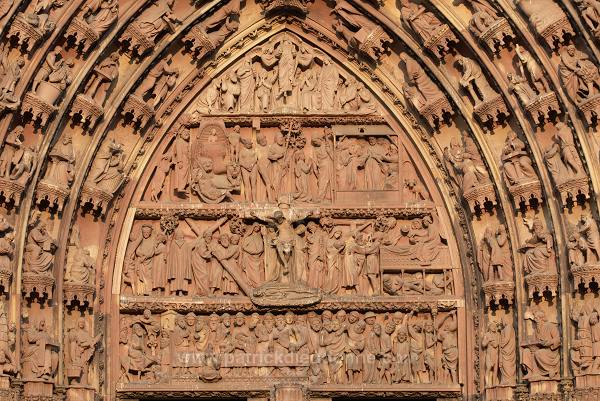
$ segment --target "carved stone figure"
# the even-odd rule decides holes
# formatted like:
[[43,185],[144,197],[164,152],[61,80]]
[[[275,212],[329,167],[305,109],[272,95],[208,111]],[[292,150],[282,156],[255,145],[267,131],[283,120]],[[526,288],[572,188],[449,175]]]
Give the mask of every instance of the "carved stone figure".
[[25,51],[30,52],[42,38],[54,30],[56,26],[56,20],[50,16],[53,9],[62,7],[65,3],[61,0],[36,0],[30,4],[26,11],[19,13],[11,26],[8,37],[18,37],[18,46],[21,47],[26,44]]
[[597,225],[591,215],[581,215],[576,225],[572,227],[569,237],[568,249],[569,261],[574,280],[576,284],[582,283],[586,285],[590,284],[595,276],[597,268],[596,266],[600,261],[600,233]]
[[527,152],[525,143],[519,139],[514,131],[509,131],[502,150],[501,160],[502,164],[502,170],[505,181],[514,199],[516,207],[522,202],[526,203],[531,199],[542,200],[541,185],[533,168],[531,159]]
[[600,89],[600,73],[597,67],[589,58],[586,54],[581,51],[577,50],[573,44],[567,46],[561,51],[560,56],[559,73],[564,87],[567,93],[573,102],[579,105],[595,97]]
[[189,42],[198,60],[217,49],[233,32],[237,31],[239,24],[240,4],[240,0],[232,0],[225,5],[200,24],[193,27],[190,31],[183,39],[184,43]]
[[46,56],[45,62],[36,75],[32,87],[32,91],[27,93],[23,100],[21,108],[21,114],[28,112],[32,114],[34,120],[39,118],[41,125],[45,125],[49,118],[57,109],[55,105],[73,79],[71,70],[74,65],[73,59],[62,57],[62,48],[57,47]]
[[46,221],[41,216],[38,212],[33,214],[31,222],[29,226],[29,232],[27,238],[27,243],[24,258],[23,272],[36,276],[53,277],[54,253],[56,249],[56,244],[55,240],[50,234],[48,230]]
[[600,21],[600,2],[597,0],[576,0],[575,2],[580,11],[581,16],[583,20],[597,39],[599,35]]
[[24,139],[22,126],[18,126],[8,133],[4,142],[4,146],[0,155],[0,178],[10,179],[13,169],[19,164],[19,160],[22,156],[23,152],[23,141]]
[[8,290],[13,272],[13,261],[15,248],[14,239],[15,238],[14,227],[2,216],[0,216],[0,286],[2,286],[5,292]]
[[94,68],[92,76],[85,88],[84,93],[78,95],[71,109],[71,115],[80,114],[83,123],[89,121],[92,128],[97,120],[103,115],[103,106],[118,77],[119,71],[119,57],[117,53],[113,53],[106,59]]
[[317,195],[315,201],[316,202],[333,199],[333,186],[332,182],[334,170],[333,169],[333,150],[331,147],[331,140],[333,136],[331,131],[326,130],[324,137],[313,137],[311,143],[313,147],[314,165],[313,170],[317,178]]
[[553,236],[544,229],[544,225],[540,219],[536,218],[532,220],[525,220],[525,223],[528,227],[531,233],[531,237],[521,246],[520,252],[524,253],[523,262],[523,269],[526,274],[526,281],[528,282],[529,292],[532,296],[536,290],[545,291],[547,287],[551,292],[556,290],[556,259],[553,246]]
[[473,10],[473,14],[469,23],[469,29],[481,41],[487,45],[492,52],[497,52],[499,48],[504,47],[509,40],[514,39],[515,36],[507,20],[499,15],[493,7],[485,0],[468,0],[463,2]]
[[128,51],[141,57],[155,45],[164,32],[174,32],[176,26],[180,21],[174,14],[173,9],[175,0],[154,0],[147,8],[145,8],[142,12],[126,29],[119,41],[124,44]]
[[162,243],[151,225],[143,225],[140,230],[139,234],[130,239],[131,243],[128,252],[128,258],[124,281],[131,286],[132,290],[135,295],[150,295],[155,287],[153,282],[154,270],[157,267],[155,257],[158,259],[162,254]]
[[124,177],[123,171],[124,171],[125,154],[122,144],[117,142],[113,139],[111,139],[102,152],[97,156],[92,176],[93,183],[103,190],[112,194],[120,185]]
[[449,146],[444,149],[444,159],[447,163],[447,167],[459,188],[460,188],[463,196],[471,206],[473,211],[476,204],[482,205],[488,201],[495,202],[495,196],[491,187],[489,176],[474,144],[470,138],[463,136],[461,144],[457,138],[452,138]]
[[72,37],[76,46],[81,48],[82,53],[86,53],[90,48],[113,24],[117,20],[119,11],[118,0],[92,0],[85,3],[81,9],[79,15],[75,17],[69,26],[65,34],[65,38],[68,39]]
[[64,278],[66,282],[84,285],[94,285],[95,266],[95,262],[91,255],[90,250],[85,248],[78,248],[73,258],[71,263],[68,263]]
[[38,322],[32,323],[29,327],[25,329],[21,337],[22,344],[21,353],[22,371],[23,379],[27,381],[29,379],[45,381],[52,381],[55,377],[56,372],[58,365],[58,343],[50,334],[44,318],[41,318]]
[[490,85],[487,79],[484,75],[479,65],[474,60],[460,55],[456,62],[461,71],[460,85],[467,90],[474,105],[474,112],[477,116],[484,124],[496,122],[500,114],[508,115],[508,111],[501,97]]
[[546,42],[551,49],[555,49],[559,45],[575,34],[567,17],[560,6],[554,0],[543,0],[532,2],[524,0],[515,0],[515,4],[519,7],[528,18],[530,23],[535,30]]
[[573,140],[572,134],[568,126],[561,122],[556,123],[557,130],[551,137],[552,141],[550,145],[544,152],[544,156],[547,166],[561,196],[564,205],[569,197],[573,197],[582,196],[587,199],[589,188],[583,167]]
[[390,36],[380,26],[375,24],[367,17],[348,2],[344,0],[337,3],[332,13],[336,16],[333,27],[338,34],[344,39],[351,49],[367,56],[376,61],[380,59],[381,55],[386,51],[386,46],[393,41]]
[[8,375],[12,376],[17,374],[18,370],[15,357],[16,329],[14,322],[10,324],[5,301],[0,301],[0,377]]
[[458,40],[447,24],[442,24],[438,18],[431,12],[426,9],[423,5],[412,3],[412,0],[401,0],[401,19],[420,39],[424,46],[432,52],[436,57],[441,58],[449,51],[449,45],[452,43],[458,43]]
[[545,312],[539,309],[526,311],[525,318],[532,321],[534,331],[532,336],[527,340],[521,344],[522,352],[522,356],[521,363],[526,372],[523,379],[532,382],[547,379],[554,379],[559,376],[560,364],[560,356],[559,352],[560,342],[560,335],[557,324],[549,321]]
[[101,333],[94,338],[86,329],[86,324],[85,319],[81,318],[77,320],[77,326],[69,330],[66,335],[67,350],[66,355],[66,375],[70,384],[89,385],[88,375],[89,371],[89,366],[94,355],[96,346],[102,338]]
[[487,227],[480,243],[479,258],[479,262],[484,282],[503,281],[510,281],[512,278],[512,262],[510,256],[510,252],[507,235],[503,225],[499,225],[497,228]]
[[444,114],[453,114],[452,108],[445,96],[433,81],[429,77],[421,67],[419,63],[414,60],[405,53],[401,53],[400,58],[401,62],[405,65],[407,77],[407,86],[403,88],[404,94],[411,102],[416,109],[426,118],[432,127],[434,127],[444,121]]
[[20,100],[15,95],[15,87],[21,77],[21,71],[24,66],[25,62],[22,57],[13,58],[9,57],[9,49],[5,47],[0,49],[0,108],[14,110],[19,106]]
[[62,188],[68,188],[71,184],[74,178],[75,159],[71,134],[67,132],[52,149],[49,153],[49,162],[44,180],[54,184]]

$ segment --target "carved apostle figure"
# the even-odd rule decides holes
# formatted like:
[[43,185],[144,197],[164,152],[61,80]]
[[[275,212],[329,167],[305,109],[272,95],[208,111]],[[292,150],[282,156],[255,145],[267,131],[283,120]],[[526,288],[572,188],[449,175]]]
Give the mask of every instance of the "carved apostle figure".
[[242,239],[241,246],[241,267],[244,272],[249,283],[253,287],[257,287],[265,281],[265,271],[263,259],[264,257],[264,241],[261,227],[258,223],[254,223],[249,230],[249,234]]
[[511,130],[508,134],[503,147],[501,158],[504,177],[509,186],[514,186],[522,183],[531,181],[537,178],[536,174],[533,168],[531,159],[527,153],[525,142],[518,138],[515,132]]
[[174,234],[174,238],[170,242],[167,254],[167,277],[169,288],[171,295],[186,295],[189,293],[192,279],[191,262],[191,247],[185,239],[184,233],[181,229],[177,229]]
[[559,377],[560,365],[560,355],[559,350],[561,342],[559,329],[557,323],[549,322],[544,311],[540,310],[533,311],[526,311],[525,318],[532,321],[534,332],[532,337],[522,345],[522,358],[521,363],[526,372],[523,380],[533,381],[547,379],[555,379]]
[[331,129],[325,129],[325,136],[313,137],[311,143],[313,147],[314,165],[313,170],[317,178],[317,197],[315,198],[315,202],[319,202],[325,200],[332,200],[332,193],[333,189],[332,182],[334,170],[333,169],[333,152],[330,141],[333,136]]
[[101,333],[94,338],[86,329],[86,324],[84,318],[78,318],[76,327],[69,330],[66,335],[67,350],[65,359],[66,370],[66,374],[69,384],[88,385],[89,383],[88,376],[90,364],[95,352],[95,348],[102,338]]
[[497,228],[487,227],[480,243],[479,256],[479,264],[482,274],[484,282],[503,281],[511,280],[512,276],[512,262],[510,256],[510,250],[508,244],[508,240],[504,225],[499,225]]
[[128,266],[125,275],[125,282],[130,284],[135,295],[150,295],[153,289],[152,276],[153,278],[154,257],[160,254],[159,241],[151,224],[144,224],[140,229],[139,234],[137,234],[130,239],[131,243],[128,258]]
[[556,274],[555,257],[553,246],[553,236],[545,230],[542,222],[538,217],[531,221],[525,220],[531,233],[531,237],[521,246],[520,251],[524,253],[523,262],[523,269],[528,274]]
[[462,74],[460,80],[460,85],[467,90],[475,106],[487,101],[494,97],[498,96],[498,93],[491,87],[483,73],[477,62],[469,58],[460,55],[456,63],[462,68]]

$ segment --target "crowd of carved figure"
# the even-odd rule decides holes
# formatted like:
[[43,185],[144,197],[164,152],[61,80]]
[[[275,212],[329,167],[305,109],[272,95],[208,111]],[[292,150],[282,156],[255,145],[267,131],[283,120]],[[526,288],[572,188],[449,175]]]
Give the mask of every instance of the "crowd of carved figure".
[[337,311],[310,312],[302,315],[290,312],[243,315],[243,313],[199,316],[191,312],[186,315],[167,312],[158,317],[146,310],[142,316],[126,316],[121,318],[120,336],[121,354],[121,382],[175,382],[179,379],[198,379],[205,382],[213,382],[225,378],[309,377],[314,384],[361,384],[432,383],[449,384],[458,383],[458,323],[456,311],[431,313],[416,312],[384,314]]
[[[124,293],[139,295],[191,295],[195,296],[244,295],[242,289],[256,288],[264,284],[284,280],[286,274],[311,288],[317,288],[328,294],[350,294],[365,295],[387,293],[391,295],[402,293],[441,295],[453,293],[452,272],[441,272],[441,261],[447,257],[446,242],[436,221],[429,215],[411,220],[398,222],[395,217],[382,217],[372,220],[348,220],[338,221],[325,217],[318,220],[305,218],[315,211],[295,212],[294,217],[277,210],[273,212],[252,212],[246,216],[247,222],[237,219],[227,221],[225,217],[211,223],[188,219],[179,221],[178,227],[166,233],[150,220],[139,224],[130,237],[124,269]],[[282,246],[289,244],[291,257],[282,251]],[[387,272],[384,279],[381,272]]]
[[198,112],[211,114],[220,113],[318,113],[336,113],[349,112],[367,114],[375,112],[375,104],[370,91],[360,82],[344,73],[330,57],[303,42],[294,36],[289,35],[256,48],[246,54],[240,63],[230,69],[220,77],[212,80],[208,89],[204,91],[196,105]]
[[[170,148],[163,154],[152,179],[149,191],[149,200],[156,202],[172,196],[174,200],[189,197],[196,197],[203,202],[212,204],[236,200],[274,203],[283,196],[291,196],[296,202],[315,203],[334,200],[334,191],[389,190],[399,190],[399,146],[396,136],[384,135],[356,136],[335,135],[330,128],[325,128],[322,134],[313,134],[312,138],[308,138],[299,127],[283,125],[275,134],[271,144],[264,133],[257,133],[254,138],[242,132],[239,125],[226,129],[221,120],[206,120],[198,129],[182,126],[175,134]],[[407,191],[413,193],[417,178],[407,171],[405,175]],[[413,201],[427,200],[428,195],[420,192]]]

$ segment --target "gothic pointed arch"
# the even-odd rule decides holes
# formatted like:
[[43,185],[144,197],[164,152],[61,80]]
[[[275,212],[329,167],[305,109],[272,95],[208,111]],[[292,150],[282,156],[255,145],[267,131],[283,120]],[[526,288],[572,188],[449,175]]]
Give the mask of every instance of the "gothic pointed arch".
[[0,398],[14,400],[140,400],[206,397],[287,400],[363,398],[522,400],[597,399],[600,389],[598,274],[600,268],[598,218],[598,43],[599,1],[371,0],[73,1],[0,1]]

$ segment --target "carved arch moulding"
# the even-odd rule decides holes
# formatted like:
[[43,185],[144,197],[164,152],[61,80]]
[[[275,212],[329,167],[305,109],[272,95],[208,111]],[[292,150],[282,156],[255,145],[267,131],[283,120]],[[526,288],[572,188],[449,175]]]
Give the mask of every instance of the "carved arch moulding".
[[220,1],[134,0],[0,0],[0,400],[89,401],[211,398],[286,401],[378,397],[433,400],[597,400],[600,396],[600,265],[598,132],[600,2],[593,0],[398,0],[226,0]]

